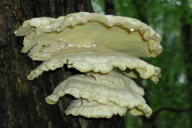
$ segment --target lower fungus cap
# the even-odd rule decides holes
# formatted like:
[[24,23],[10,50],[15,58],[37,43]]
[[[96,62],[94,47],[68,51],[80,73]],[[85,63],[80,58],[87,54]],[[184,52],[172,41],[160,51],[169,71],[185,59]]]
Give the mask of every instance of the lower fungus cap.
[[72,101],[70,105],[65,112],[66,114],[67,115],[80,116],[78,115],[83,116],[89,118],[101,118],[105,117],[106,118],[110,118],[114,115],[120,114],[119,115],[121,116],[125,115],[127,110],[127,107],[120,107],[115,104],[111,102],[108,102],[108,103],[104,105],[105,104],[99,104],[98,102],[94,101],[90,101],[90,102],[84,99],[79,99]]
[[60,97],[64,96],[65,94],[69,94],[77,98],[81,98],[86,99],[90,102],[95,101],[100,104],[104,104],[103,105],[108,104],[108,102],[112,102],[116,104],[117,106],[122,107],[126,107],[131,110],[134,109],[131,114],[136,115],[143,114],[147,116],[151,115],[152,111],[149,107],[145,102],[144,98],[142,96],[144,93],[143,89],[140,87],[128,77],[123,76],[120,74],[114,71],[113,71],[108,74],[102,74],[90,73],[91,76],[85,75],[77,75],[69,77],[68,79],[62,82],[57,86],[52,94],[46,97],[46,102],[50,104],[54,104],[58,101]]

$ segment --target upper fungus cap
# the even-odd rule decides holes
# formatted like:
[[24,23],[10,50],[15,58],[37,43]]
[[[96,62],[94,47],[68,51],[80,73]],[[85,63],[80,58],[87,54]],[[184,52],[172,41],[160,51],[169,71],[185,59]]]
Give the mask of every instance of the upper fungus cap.
[[[68,45],[75,46],[90,46],[94,45],[98,46],[100,45],[121,52],[131,55],[135,56],[139,56],[154,57],[160,54],[162,50],[162,46],[160,44],[161,36],[158,34],[150,27],[136,19],[118,16],[108,15],[103,15],[94,13],[82,12],[71,14],[66,16],[62,16],[56,19],[54,18],[43,17],[41,18],[34,18],[30,20],[24,22],[22,26],[16,31],[15,30],[15,35],[22,36],[26,35],[23,42],[24,46],[22,50],[23,54],[27,52],[31,49],[29,56],[34,55],[38,51],[51,53],[56,51],[61,46],[57,46],[48,50],[48,52],[46,49],[42,50],[43,47],[48,47],[53,43],[58,44],[62,46]],[[42,60],[37,58],[36,58],[36,60]]]

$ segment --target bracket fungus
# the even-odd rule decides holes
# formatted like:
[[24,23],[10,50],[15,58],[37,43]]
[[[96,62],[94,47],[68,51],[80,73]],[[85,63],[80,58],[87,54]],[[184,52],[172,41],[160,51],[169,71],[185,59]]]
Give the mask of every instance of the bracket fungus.
[[[109,15],[104,15],[93,13],[81,12],[79,13],[70,14],[66,16],[62,16],[56,19],[54,18],[42,17],[44,18],[34,18],[30,20],[25,21],[23,24],[15,33],[16,36],[22,36],[27,35],[24,39],[22,52],[25,53],[31,49],[29,56],[30,56],[38,52],[46,52],[46,50],[40,51],[43,47],[49,47],[50,44],[56,42],[61,45],[84,46],[100,45],[114,50],[136,56],[140,56],[155,57],[160,54],[162,50],[162,46],[160,44],[161,36],[158,34],[150,27],[136,19],[124,17]],[[50,53],[55,51],[57,49],[53,49]],[[37,61],[42,59],[37,57]]]
[[106,104],[99,104],[98,102],[94,101],[90,101],[78,99],[73,101],[72,101],[70,105],[65,112],[66,115],[70,115],[76,116],[80,115],[89,118],[100,118],[104,117],[106,118],[110,118],[114,115],[112,114],[116,115],[119,114],[121,116],[125,115],[127,108],[125,107],[120,107],[114,103],[113,102],[109,102]]
[[[144,115],[149,118],[152,113],[152,111],[143,98],[144,92],[143,88],[139,87],[131,78],[139,78],[147,79],[149,78],[156,83],[159,81],[160,76],[160,69],[136,57],[155,57],[162,52],[162,47],[160,43],[162,37],[158,34],[150,27],[136,19],[118,16],[108,15],[103,15],[94,13],[82,12],[71,14],[66,16],[62,16],[58,18],[51,18],[45,17],[39,18],[35,18],[25,21],[21,27],[15,31],[15,36],[25,36],[23,43],[22,53],[28,53],[32,60],[45,61],[35,69],[31,71],[27,78],[32,80],[40,75],[45,71],[54,70],[61,67],[65,64],[70,68],[75,68],[85,74],[83,75],[77,75],[69,77],[58,85],[53,92],[53,93],[45,98],[48,104],[55,104],[60,98],[66,94],[69,94],[73,96],[77,99],[72,102],[65,112],[68,115],[91,117],[95,118],[104,117],[109,118],[113,115],[119,114],[122,117],[128,109],[132,115]],[[113,66],[119,68],[126,76],[123,75],[113,70]]]
[[[78,75],[70,77],[62,82],[56,87],[54,91],[50,96],[46,97],[46,102],[50,104],[55,104],[58,100],[58,99],[66,94],[68,94],[72,95],[76,98],[82,98],[88,100],[88,102],[95,101],[99,104],[105,105],[111,102],[115,103],[117,106],[122,107],[126,107],[131,110],[131,115],[139,115],[137,114],[145,115],[148,117],[150,116],[152,112],[151,108],[149,108],[142,96],[144,95],[144,90],[140,87],[132,80],[128,77],[122,75],[117,72],[113,71],[111,73],[105,74],[93,73],[89,73],[90,76],[84,75]],[[132,111],[133,108],[134,111]],[[79,106],[82,107],[84,106]]]
[[[95,71],[93,72],[109,73],[113,68],[114,67],[118,67],[118,68],[126,73],[126,69],[134,69],[139,73],[140,77],[144,79],[151,78],[154,82],[158,82],[160,75],[160,68],[156,67],[145,62],[144,61],[132,56],[127,55],[123,53],[120,53],[110,49],[103,47],[97,47],[92,46],[88,47],[68,47],[61,49],[56,52],[53,53],[51,58],[50,59],[45,61],[39,66],[36,69],[32,70],[28,77],[29,80],[32,80],[40,75],[45,71],[51,70],[55,70],[57,68],[63,67],[64,64],[67,64],[68,68],[72,67],[77,69],[82,72]],[[127,72],[127,75],[131,77],[134,72]]]

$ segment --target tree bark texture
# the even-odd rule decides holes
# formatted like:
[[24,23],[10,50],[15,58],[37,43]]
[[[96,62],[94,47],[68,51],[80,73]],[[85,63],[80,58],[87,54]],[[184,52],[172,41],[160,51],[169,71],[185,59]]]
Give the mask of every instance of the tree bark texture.
[[[191,39],[192,33],[192,26],[190,22],[189,22],[187,18],[191,18],[192,16],[192,14],[190,12],[191,8],[188,6],[180,6],[181,10],[183,10],[181,20],[180,18],[181,26],[181,41],[183,45],[184,60],[186,69],[186,77],[187,85],[188,95],[188,99],[189,103],[191,103],[192,97],[192,85],[191,87],[192,79],[192,70],[191,66],[192,62],[191,55],[192,57],[192,37]],[[192,113],[190,110],[188,113],[190,117],[190,126],[192,126]],[[189,5],[189,1],[187,0],[182,0],[182,5]],[[192,105],[192,104],[190,105],[191,107]]]
[[[180,20],[181,24],[181,41],[183,45],[184,60],[186,69],[186,79],[187,81],[188,99],[191,104],[192,96],[192,85],[191,87],[192,79],[192,70],[191,66],[192,62],[191,55],[192,57],[192,37],[191,39],[192,34],[191,30],[192,28],[191,23],[188,22],[187,19],[186,15],[188,14],[187,8],[189,10],[192,8],[188,7],[190,8],[181,7],[182,11],[183,9],[183,14]],[[190,124],[192,127],[192,113],[191,111],[187,113],[190,115]],[[190,3],[186,0],[182,0],[182,4],[187,5]],[[191,13],[189,16],[192,17]],[[191,107],[192,105],[192,104],[190,105]]]
[[108,15],[115,15],[115,10],[113,2],[113,0],[106,0],[104,1],[105,5],[105,14]]
[[[17,30],[23,21],[30,19],[34,17],[40,17],[44,16],[49,17],[58,17],[58,16],[81,11],[93,12],[90,0],[0,0],[0,45],[0,67],[0,128],[123,128],[125,127],[124,123],[123,118],[118,116],[114,116],[110,119],[101,118],[99,119],[79,117],[69,116],[65,116],[64,112],[74,98],[69,95],[62,97],[56,105],[50,105],[45,102],[45,97],[52,93],[55,87],[62,81],[71,75],[79,73],[76,69],[69,69],[66,67],[61,68],[54,71],[45,72],[40,76],[32,81],[27,80],[27,76],[31,70],[37,67],[42,62],[35,62],[30,59],[27,55],[21,53],[23,37],[18,37],[14,36],[14,31]],[[6,45],[7,46],[1,47],[1,46]]]

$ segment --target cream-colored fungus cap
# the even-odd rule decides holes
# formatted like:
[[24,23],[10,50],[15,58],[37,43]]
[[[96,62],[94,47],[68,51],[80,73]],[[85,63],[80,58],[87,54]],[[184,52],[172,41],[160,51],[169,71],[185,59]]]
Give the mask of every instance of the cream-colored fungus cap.
[[[161,36],[155,32],[152,28],[143,23],[138,20],[131,18],[118,16],[108,15],[103,15],[94,13],[82,12],[71,14],[66,16],[62,16],[58,18],[47,18],[49,17],[34,18],[30,20],[25,21],[23,24],[15,33],[16,36],[22,36],[26,35],[24,39],[22,52],[25,53],[30,50],[29,56],[31,56],[37,52],[42,51],[44,55],[48,53],[54,52],[60,47],[56,46],[54,49],[47,51],[46,49],[42,50],[43,47],[48,47],[53,43],[58,44],[62,46],[68,45],[75,46],[92,46],[94,45],[99,46],[99,45],[121,52],[125,53],[129,55],[138,56],[154,57],[158,55],[162,52],[162,47],[160,44]],[[37,61],[42,59],[36,58]],[[49,58],[44,57],[45,60]]]
[[79,99],[72,101],[70,105],[65,112],[66,115],[70,115],[70,114],[74,116],[83,116],[89,118],[101,118],[105,117],[106,118],[110,118],[114,115],[120,114],[118,115],[122,116],[125,115],[127,110],[127,107],[120,107],[115,104],[111,102],[108,102],[108,103],[104,105],[105,104],[99,104],[98,102],[94,101],[90,101],[90,102],[84,99]]
[[116,86],[117,85],[125,85],[121,87],[127,86],[125,87],[128,88],[138,93],[143,96],[144,96],[145,92],[144,94],[144,89],[137,85],[133,80],[128,77],[121,74],[114,70],[113,69],[110,73],[106,74],[92,72],[88,72],[87,75],[93,76],[96,80],[100,82],[106,86],[112,87],[110,86],[112,85]]
[[[112,67],[117,67],[121,70],[124,71],[127,69],[136,70],[141,78],[145,79],[150,78],[155,82],[159,82],[160,72],[160,68],[154,66],[149,64],[144,61],[132,56],[130,56],[126,54],[117,52],[113,50],[103,47],[96,47],[92,46],[88,47],[69,47],[71,46],[60,49],[56,52],[53,53],[50,60],[45,61],[39,66],[35,69],[31,71],[27,78],[30,80],[32,80],[40,75],[45,71],[51,70],[55,70],[57,68],[63,67],[64,64],[67,64],[68,68],[75,68],[80,71],[83,72],[93,71],[95,72],[108,73],[114,68]],[[131,77],[134,72],[127,72],[127,75]]]
[[72,95],[77,98],[81,98],[86,99],[90,102],[91,101],[95,101],[101,104],[107,104],[108,102],[112,102],[121,107],[127,107],[131,110],[131,114],[134,115],[143,115],[143,114],[149,118],[152,112],[151,108],[147,105],[143,97],[144,93],[143,89],[140,87],[128,77],[123,76],[119,73],[113,71],[108,74],[100,74],[90,73],[91,76],[85,75],[77,75],[69,77],[68,79],[62,82],[57,86],[52,94],[47,97],[46,98],[46,102],[50,104],[55,104],[58,100],[58,99],[66,94],[68,94]]

